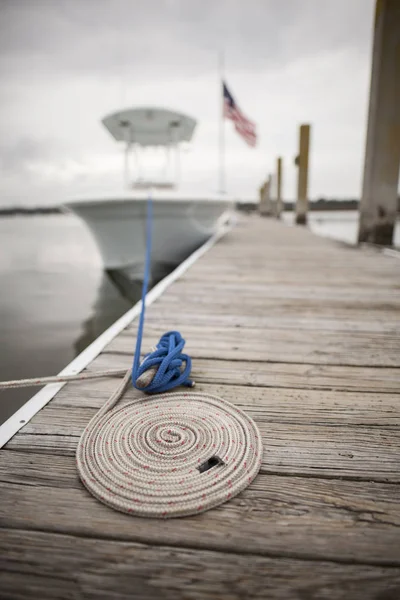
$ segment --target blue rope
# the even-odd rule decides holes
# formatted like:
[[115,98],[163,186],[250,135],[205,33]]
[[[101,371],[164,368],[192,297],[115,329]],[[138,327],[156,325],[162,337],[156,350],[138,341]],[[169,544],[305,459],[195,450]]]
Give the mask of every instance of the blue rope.
[[[181,385],[192,387],[194,383],[189,379],[191,368],[191,359],[188,355],[181,353],[186,342],[178,331],[171,331],[164,334],[160,339],[157,345],[156,350],[146,355],[142,363],[140,365],[140,357],[145,317],[145,303],[151,272],[151,257],[153,210],[152,196],[150,194],[147,203],[146,239],[145,269],[142,289],[141,308],[132,372],[132,383],[135,388],[147,393],[161,393]],[[144,387],[140,387],[137,383],[138,378],[148,370],[157,367],[157,370],[152,381]]]

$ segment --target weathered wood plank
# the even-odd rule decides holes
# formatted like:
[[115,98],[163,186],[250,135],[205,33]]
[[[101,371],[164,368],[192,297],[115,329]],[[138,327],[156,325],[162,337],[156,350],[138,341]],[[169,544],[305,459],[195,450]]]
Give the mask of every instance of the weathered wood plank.
[[8,450],[9,449],[0,451],[0,485],[9,484],[18,484],[26,486],[34,486],[68,488],[80,488],[75,462],[70,456],[53,455],[50,459],[48,455],[39,453]]
[[[254,222],[254,227],[247,221],[242,232],[239,227],[232,231],[199,262],[190,270],[189,274],[208,267],[212,264],[221,262],[231,257],[235,257],[235,262],[229,263],[231,267],[254,264],[254,268],[265,265],[269,266],[273,269],[277,263],[284,262],[289,255],[294,264],[301,264],[306,269],[311,269],[311,265],[317,263],[322,271],[331,269],[334,276],[332,267],[340,264],[346,272],[360,266],[364,273],[383,275],[399,266],[392,263],[396,258],[385,255],[373,248],[351,246],[329,239],[311,235],[309,231],[305,231],[305,236],[300,236],[295,239],[296,231],[278,224],[281,236],[272,235],[265,229],[265,225]],[[260,247],[268,248],[268,253],[260,253]]]
[[29,529],[111,539],[223,551],[302,558],[312,560],[327,560],[400,566],[400,485],[285,477],[261,474],[249,488],[224,505],[195,517],[162,521],[129,516],[117,512],[98,502],[82,487],[56,487],[56,477],[53,486],[15,484],[3,486],[0,510],[0,527],[6,528]]
[[[195,382],[208,383],[231,384],[247,386],[274,387],[304,389],[323,389],[347,391],[382,392],[398,393],[400,388],[400,370],[396,368],[388,368],[322,365],[272,363],[259,361],[240,361],[214,360],[197,358],[193,364],[192,375]],[[112,368],[130,368],[132,361],[131,356],[124,354],[116,354],[109,352],[105,352],[92,362],[87,371],[99,371]]]
[[[200,273],[212,270],[213,266],[226,265],[226,271],[221,269],[221,275],[239,271],[242,277],[251,277],[256,271],[267,270],[271,272],[281,270],[284,276],[291,270],[294,277],[303,271],[313,273],[316,277],[330,274],[333,280],[346,278],[349,273],[357,272],[359,276],[367,281],[375,277],[380,280],[391,277],[400,269],[395,257],[389,257],[377,252],[343,246],[339,245],[332,240],[320,239],[323,243],[317,246],[313,244],[314,238],[310,241],[310,233],[300,243],[287,244],[288,229],[280,229],[287,239],[278,239],[275,245],[273,239],[264,240],[261,231],[254,230],[249,238],[250,227],[244,236],[240,236],[238,230],[232,232],[230,240],[224,239],[189,270],[184,276],[185,279],[194,279]],[[293,265],[300,267],[300,272],[293,269]],[[260,252],[260,248],[265,248],[267,252]]]
[[[262,405],[249,405],[246,408],[247,413],[254,418],[258,425],[263,439],[264,452],[262,466],[262,472],[286,473],[294,475],[312,475],[370,480],[400,482],[400,430],[395,427],[357,426],[337,425],[333,420],[329,425],[325,423],[312,425],[304,421],[297,423],[295,418],[290,421],[290,414],[283,423],[269,418]],[[50,406],[43,409],[22,429],[20,434],[8,443],[7,448],[25,450],[30,447],[35,451],[73,455],[83,429],[94,415],[97,409],[91,408],[75,408],[72,412],[69,406]],[[68,436],[66,436],[65,425],[68,421]]]
[[3,597],[9,600],[63,600],[67,598],[84,598],[90,600],[131,600],[136,597],[142,600],[212,600],[227,599],[232,600],[255,599],[298,600],[326,598],[330,600],[394,600],[400,589],[400,569],[396,568],[339,564],[320,561],[307,561],[229,554],[207,550],[181,549],[167,546],[156,548],[148,545],[106,540],[97,540],[67,535],[27,531],[2,530],[0,538],[0,586]]
[[[264,446],[269,455],[264,455],[261,473],[284,474],[294,476],[336,478],[351,480],[400,483],[400,476],[398,468],[399,460],[399,438],[396,432],[380,432],[379,436],[375,435],[369,447],[370,437],[368,431],[354,437],[351,432],[333,431],[329,429],[320,429],[314,441],[313,438],[314,432],[311,428],[307,430],[296,430],[292,436],[283,426],[270,428],[260,427],[268,436],[269,443]],[[49,433],[41,434],[26,433],[14,438],[5,447],[11,450],[62,456],[75,456],[79,435],[57,435]]]
[[174,324],[175,315],[179,318],[180,313],[186,314],[191,313],[195,319],[199,314],[203,317],[207,316],[228,315],[235,318],[252,317],[262,318],[291,319],[297,318],[301,320],[316,319],[324,320],[331,319],[342,322],[342,327],[346,322],[356,320],[370,321],[376,319],[390,322],[397,326],[400,312],[399,305],[392,303],[359,305],[356,301],[347,304],[336,302],[327,303],[302,300],[298,301],[277,301],[269,299],[259,300],[250,305],[238,300],[230,300],[228,296],[221,302],[211,302],[198,297],[185,301],[180,297],[173,298],[164,296],[161,301],[153,306],[149,314],[156,315],[156,308],[162,314],[169,315],[170,323]]
[[[258,265],[256,257],[250,257],[248,263],[240,263],[240,257],[232,255],[229,259],[218,261],[213,256],[213,261],[208,265],[196,265],[183,277],[182,282],[192,282],[199,285],[203,281],[209,284],[214,283],[216,288],[221,288],[226,284],[235,284],[244,287],[248,285],[262,285],[269,286],[273,289],[275,285],[280,286],[290,286],[305,290],[314,286],[319,287],[330,286],[332,290],[349,287],[381,287],[393,290],[398,289],[398,268],[394,267],[387,263],[385,267],[381,265],[374,271],[365,268],[365,264],[354,265],[352,269],[348,269],[345,265],[332,264],[330,256],[326,260],[326,266],[322,266],[322,260],[316,264],[315,259],[307,265],[304,261],[294,262],[292,256],[287,256],[280,260],[277,256],[273,266],[270,260]],[[291,268],[287,267],[290,260]]]
[[285,285],[275,282],[272,286],[271,283],[249,281],[244,286],[242,282],[232,281],[225,282],[220,286],[216,286],[214,282],[182,279],[175,282],[173,288],[166,290],[164,298],[177,297],[200,297],[204,296],[211,297],[218,302],[225,297],[243,298],[251,305],[256,298],[265,298],[277,300],[309,300],[310,296],[315,300],[326,302],[333,300],[346,303],[350,300],[360,302],[361,306],[365,302],[370,302],[372,296],[375,301],[386,302],[394,302],[396,306],[400,304],[399,296],[400,284],[391,278],[386,288],[378,287],[376,280],[371,278],[370,285],[355,286],[353,282],[334,287],[325,283],[318,285],[308,282],[305,286],[294,282]]
[[353,314],[360,312],[367,311],[372,319],[376,316],[380,317],[382,312],[388,313],[391,318],[399,315],[400,305],[396,300],[384,301],[377,299],[363,302],[355,300],[342,301],[333,299],[328,302],[322,302],[315,299],[311,296],[307,299],[285,299],[277,300],[260,296],[249,303],[242,301],[238,298],[223,296],[219,299],[215,296],[211,297],[196,295],[186,297],[179,295],[166,294],[161,299],[159,305],[160,309],[169,310],[172,318],[174,314],[178,314],[181,310],[186,311],[190,300],[190,309],[193,313],[210,314],[220,313],[231,314],[241,314],[270,315],[283,313],[294,316],[322,315],[328,317],[332,315],[340,314],[342,318],[351,320]]
[[[284,388],[268,388],[232,385],[228,384],[212,384],[196,382],[196,391],[220,396],[246,410],[251,409],[253,416],[261,421],[270,422],[316,425],[374,426],[393,427],[400,425],[400,400],[398,394],[366,394],[362,392],[341,392],[326,390],[308,390]],[[118,384],[116,379],[102,379],[68,383],[50,403],[50,407],[92,408],[99,409],[115,389]],[[142,394],[131,387],[126,392],[121,402],[131,400]]]
[[[313,257],[308,261],[301,259],[293,261],[293,254],[279,257],[275,257],[275,265],[270,264],[274,257],[257,265],[257,258],[249,256],[246,262],[241,261],[239,256],[231,255],[219,260],[212,257],[209,265],[196,266],[184,276],[183,281],[190,281],[194,284],[204,281],[210,284],[217,282],[217,286],[226,284],[267,285],[271,287],[278,286],[297,287],[301,290],[314,287],[325,287],[330,286],[331,280],[333,293],[339,293],[339,288],[355,288],[382,287],[387,284],[387,290],[395,290],[398,286],[398,275],[400,268],[397,264],[387,262],[378,266],[375,270],[365,263],[352,264],[350,269],[347,261],[351,260],[351,256],[347,255],[346,262],[340,263],[333,261],[331,256],[325,256]],[[218,272],[222,276],[218,279]]]
[[[322,333],[309,331],[306,336],[302,330],[291,330],[269,329],[267,335],[264,330],[232,327],[212,327],[197,325],[188,325],[181,331],[187,341],[185,351],[193,358],[213,358],[218,359],[222,357],[226,360],[250,360],[270,362],[347,365],[352,366],[377,366],[400,367],[400,335],[375,333],[339,333],[328,331]],[[134,328],[119,335],[107,346],[106,351],[128,353],[131,357],[136,339],[136,329]],[[146,331],[143,340],[143,348],[150,348],[156,344],[166,329],[151,323],[146,325]]]
[[[190,306],[176,314],[174,313],[172,319],[170,310],[163,309],[157,304],[146,313],[146,326],[156,324],[166,331],[173,326],[179,329],[185,328],[189,325],[198,325],[212,327],[234,327],[246,329],[264,329],[267,337],[269,329],[286,329],[345,332],[371,332],[383,334],[400,335],[400,320],[397,314],[380,313],[377,319],[371,320],[370,313],[366,311],[352,315],[352,319],[342,317],[310,315],[304,316],[292,316],[284,314],[271,316],[267,315],[257,316],[237,312],[237,314],[199,314],[190,312]],[[136,331],[137,327],[137,320],[135,320],[128,330]]]

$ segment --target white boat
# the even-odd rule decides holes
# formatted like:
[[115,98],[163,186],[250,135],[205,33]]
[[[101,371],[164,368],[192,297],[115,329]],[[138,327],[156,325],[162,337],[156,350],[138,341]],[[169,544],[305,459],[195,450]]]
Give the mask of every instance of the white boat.
[[103,123],[115,140],[125,142],[125,190],[105,195],[91,195],[67,201],[64,205],[85,221],[96,241],[106,270],[112,273],[120,274],[132,280],[140,280],[143,276],[146,239],[146,214],[148,197],[151,192],[153,201],[152,272],[153,279],[158,279],[178,264],[212,235],[229,214],[234,202],[223,195],[213,195],[183,194],[176,191],[176,182],[168,178],[162,181],[146,180],[139,176],[133,184],[129,179],[129,161],[132,153],[137,157],[140,150],[147,147],[164,147],[168,158],[173,154],[175,161],[175,180],[178,176],[180,145],[191,140],[196,124],[195,120],[183,114],[160,108],[135,108],[114,113],[103,118]]

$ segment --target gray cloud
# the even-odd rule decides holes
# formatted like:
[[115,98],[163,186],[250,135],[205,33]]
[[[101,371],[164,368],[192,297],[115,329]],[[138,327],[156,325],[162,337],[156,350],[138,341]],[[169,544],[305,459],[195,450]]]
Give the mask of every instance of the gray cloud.
[[148,1],[109,0],[3,0],[0,6],[0,58],[4,72],[10,67],[23,69],[27,61],[40,71],[59,73],[66,71],[109,74],[124,68],[137,68],[142,74],[156,65],[181,74],[209,68],[209,61],[204,60],[223,48],[235,68],[253,69],[262,66],[285,64],[294,58],[338,48],[352,47],[364,52],[368,44],[365,34],[370,25],[371,15],[365,8],[366,0],[301,0],[287,0],[280,2],[273,0],[155,0]]
[[37,139],[26,135],[15,140],[11,139],[7,142],[4,138],[0,142],[0,166],[3,171],[11,173],[17,173],[33,164],[51,160],[55,157],[59,159],[65,152],[62,143],[58,142],[54,139]]
[[[81,179],[100,183],[117,174],[115,147],[99,125],[100,118],[123,103],[148,103],[164,105],[192,113],[200,119],[193,155],[184,160],[189,180],[200,185],[216,181],[216,147],[218,110],[217,95],[217,52],[225,50],[227,80],[245,112],[257,122],[261,146],[250,155],[242,141],[234,138],[227,123],[227,165],[234,189],[252,194],[279,152],[290,157],[290,165],[296,150],[296,127],[302,119],[314,121],[312,194],[354,194],[358,189],[362,159],[370,54],[373,0],[0,0],[0,165],[6,177],[0,184],[0,201],[9,196],[7,186],[12,186],[12,197],[23,199],[26,192],[21,175],[28,173],[32,190],[36,184],[38,197],[44,184],[53,191],[62,180],[68,186]],[[287,167],[288,189],[293,189],[294,171]],[[126,81],[124,102],[118,91]],[[239,167],[248,163],[245,174]]]

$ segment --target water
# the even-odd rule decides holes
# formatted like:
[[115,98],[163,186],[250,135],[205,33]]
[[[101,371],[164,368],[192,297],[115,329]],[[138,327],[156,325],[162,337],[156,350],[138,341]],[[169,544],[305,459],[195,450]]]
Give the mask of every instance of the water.
[[[0,342],[1,346],[0,380],[27,378],[57,374],[94,339],[132,306],[136,299],[129,301],[121,295],[102,270],[100,258],[93,240],[83,224],[73,216],[42,216],[6,218],[0,219]],[[25,389],[0,392],[0,424],[36,392],[38,388]]]
[[[91,342],[139,299],[139,293],[128,302],[102,271],[101,262],[94,242],[83,224],[74,216],[55,215],[51,216],[0,218],[0,380],[36,377],[56,374]],[[316,233],[355,244],[357,235],[357,211],[329,212],[310,212],[310,227]],[[0,423],[6,419],[36,392],[38,388],[28,388],[0,393]],[[400,247],[400,227],[398,222],[395,237],[395,244]],[[293,213],[288,213],[283,216],[286,223],[293,223]]]
[[[358,221],[359,215],[357,210],[352,211],[313,211],[308,214],[309,221],[309,225],[312,231],[318,235],[335,239],[352,244],[357,244],[358,226]],[[394,247],[400,247],[400,221],[398,220],[396,225],[394,237]],[[294,221],[294,212],[286,212],[283,216],[285,222],[292,225]]]

